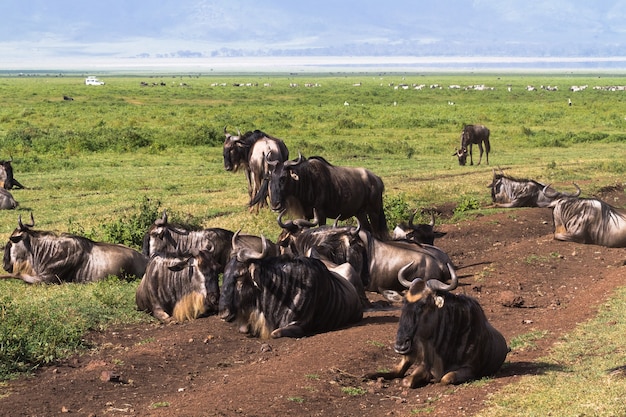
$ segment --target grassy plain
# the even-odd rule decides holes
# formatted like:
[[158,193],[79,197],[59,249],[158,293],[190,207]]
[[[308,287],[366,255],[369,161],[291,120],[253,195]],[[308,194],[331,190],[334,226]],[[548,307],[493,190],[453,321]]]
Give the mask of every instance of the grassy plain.
[[[285,140],[293,158],[301,151],[305,156],[322,155],[336,165],[365,166],[382,177],[386,186],[385,198],[391,225],[414,208],[455,202],[469,210],[464,215],[489,210],[490,197],[486,188],[490,182],[493,168],[502,167],[511,175],[539,180],[569,191],[575,181],[588,196],[601,187],[622,182],[626,167],[626,92],[593,88],[626,85],[626,77],[571,75],[458,74],[438,75],[385,74],[311,75],[290,76],[110,76],[104,86],[84,86],[83,77],[0,77],[0,159],[12,157],[15,176],[28,189],[12,191],[21,206],[15,211],[0,211],[0,240],[6,241],[19,216],[34,213],[36,228],[84,234],[99,241],[110,238],[107,225],[127,225],[145,201],[182,219],[209,227],[221,227],[274,237],[279,233],[275,215],[264,209],[258,216],[248,213],[244,174],[224,172],[221,151],[224,125],[232,132],[259,129]],[[0,281],[0,375],[4,377],[52,361],[80,346],[81,333],[113,321],[147,320],[145,315],[134,314],[133,305],[112,295],[111,285],[125,295],[133,294],[132,284],[106,282],[92,286],[26,287],[20,282]],[[483,123],[491,129],[490,165],[460,167],[453,155],[463,123]],[[36,306],[67,297],[75,300],[69,311],[41,312]],[[48,331],[60,316],[77,318],[65,321],[65,328]],[[581,92],[568,91],[572,85],[588,87]],[[557,85],[557,92],[540,88]],[[73,101],[63,101],[63,95],[74,97]],[[484,90],[465,87],[484,85]],[[537,91],[526,90],[532,84]]]

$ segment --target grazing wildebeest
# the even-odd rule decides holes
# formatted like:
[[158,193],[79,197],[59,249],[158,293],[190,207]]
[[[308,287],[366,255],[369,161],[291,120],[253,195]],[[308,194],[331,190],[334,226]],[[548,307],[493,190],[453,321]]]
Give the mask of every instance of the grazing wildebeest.
[[259,196],[263,199],[269,189],[271,209],[279,212],[287,208],[295,217],[310,219],[314,216],[313,210],[316,210],[320,225],[325,225],[328,218],[344,220],[354,216],[359,220],[363,227],[380,239],[388,238],[388,230],[383,205],[384,184],[381,178],[365,168],[341,167],[332,165],[320,156],[305,158],[300,154],[297,160],[282,162],[270,161],[270,177],[264,181]]
[[[363,309],[360,298],[354,286],[345,279],[330,272],[321,260],[302,256],[283,255],[276,257],[267,256],[267,245],[263,244],[264,250],[260,253],[244,248],[237,251],[237,255],[232,257],[224,272],[222,290],[220,298],[220,317],[227,321],[237,320],[239,331],[264,338],[293,337],[300,337],[333,330],[358,322],[362,319]],[[238,248],[234,237],[233,248]]]
[[[581,198],[562,196],[554,199],[549,207],[553,207],[554,238],[558,240],[569,241],[586,244],[593,244],[608,247],[626,247],[626,212],[616,208],[601,200],[594,198]],[[545,193],[550,196],[550,192],[544,189]]]
[[18,219],[18,227],[13,231],[5,248],[3,260],[3,268],[11,274],[2,278],[17,278],[29,283],[61,283],[66,282],[83,283],[99,281],[111,275],[115,275],[119,277],[142,277],[149,259],[139,252],[123,245],[100,242],[96,242],[83,237],[67,234],[58,235],[52,232],[32,230],[34,220],[31,212],[31,224],[23,224],[20,215]]
[[15,179],[13,175],[13,169],[11,164],[12,158],[9,160],[0,160],[0,185],[5,189],[9,190],[13,188],[23,189],[25,187]]
[[[143,240],[142,254],[149,256],[156,254],[164,255],[174,254],[178,251],[184,253],[211,248],[216,261],[221,267],[219,273],[223,272],[223,268],[229,260],[231,255],[231,243],[234,232],[219,228],[211,228],[194,230],[178,225],[169,223],[167,213],[163,211],[162,217],[156,220],[146,233]],[[239,235],[239,245],[243,245],[261,251],[261,238],[253,235]],[[276,245],[268,241],[268,245],[274,255],[279,255],[279,250]]]
[[73,101],[74,99],[73,97],[65,95],[63,95],[63,100],[66,101]]
[[544,192],[546,185],[533,180],[513,178],[502,173],[497,173],[494,169],[492,183],[488,186],[491,190],[492,201],[496,207],[508,208],[521,207],[538,207],[542,208],[549,207],[553,200],[562,196],[578,197],[581,191],[580,189],[574,194],[568,194],[557,192],[548,186],[548,190],[550,197]]
[[18,206],[18,202],[14,199],[13,195],[7,190],[3,188],[0,188],[0,209],[4,210],[7,209],[14,209]]
[[261,186],[261,183],[268,171],[267,165],[267,161],[275,161],[282,162],[288,160],[289,156],[289,152],[283,140],[269,135],[259,130],[248,132],[242,135],[238,130],[238,135],[234,136],[228,133],[225,126],[224,133],[226,138],[223,146],[224,170],[236,172],[241,168],[244,169],[248,185],[248,191],[250,199],[249,205],[251,210],[255,210],[258,212],[259,207],[265,206],[267,201],[266,198],[258,199],[253,202]]
[[439,238],[445,236],[446,232],[438,232],[434,230],[435,222],[435,216],[434,211],[431,211],[431,221],[427,224],[413,224],[414,217],[418,210],[413,211],[408,220],[408,225],[403,222],[397,225],[393,231],[392,236],[392,240],[406,240],[418,243],[433,245],[435,238]]
[[477,165],[480,165],[483,153],[483,142],[484,144],[484,149],[486,153],[486,158],[487,164],[489,164],[488,155],[490,151],[490,143],[489,139],[490,133],[489,129],[483,125],[476,124],[478,125],[465,125],[461,134],[461,149],[456,149],[454,155],[458,156],[459,165],[465,165],[469,147],[470,165],[473,165],[472,150],[472,145],[474,144],[478,145],[480,153],[479,160]]
[[136,291],[136,303],[139,310],[149,313],[162,322],[182,322],[186,320],[192,320],[211,312],[217,312],[219,305],[219,294],[218,271],[221,267],[215,262],[212,249],[194,250],[188,255],[164,256],[156,255],[152,256],[147,265],[146,270]]
[[[400,362],[393,370],[367,374],[366,378],[375,379],[379,378],[390,379],[403,378],[402,386],[413,388],[433,382],[444,384],[457,384],[495,374],[501,367],[509,351],[505,338],[488,321],[482,308],[473,297],[449,293],[458,286],[458,279],[452,270],[453,277],[449,285],[433,280],[424,281],[418,278],[409,283],[404,277],[408,264],[399,273],[398,277],[408,289],[405,295],[401,316],[399,321],[394,350],[403,357]],[[413,363],[417,366],[409,376],[404,376]],[[401,297],[396,292],[394,301]]]

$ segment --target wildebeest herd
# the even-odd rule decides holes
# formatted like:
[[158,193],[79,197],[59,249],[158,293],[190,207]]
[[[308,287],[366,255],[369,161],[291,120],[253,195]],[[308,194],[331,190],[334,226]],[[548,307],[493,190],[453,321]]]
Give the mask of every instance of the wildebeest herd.
[[[264,338],[300,337],[339,329],[361,321],[365,311],[389,307],[389,303],[369,301],[367,292],[376,292],[403,304],[394,349],[403,359],[392,371],[367,374],[368,378],[402,378],[406,387],[415,387],[432,382],[458,383],[496,373],[509,351],[504,337],[490,325],[479,303],[469,296],[452,294],[459,282],[454,264],[448,255],[433,243],[445,234],[434,231],[434,212],[430,224],[414,224],[414,213],[390,233],[383,208],[384,181],[368,169],[335,166],[320,156],[290,158],[286,143],[259,130],[233,136],[224,128],[223,158],[225,171],[244,169],[248,185],[250,210],[257,211],[267,205],[278,214],[277,223],[283,230],[276,240],[219,228],[192,229],[169,222],[165,210],[146,232],[141,252],[121,245],[97,242],[78,236],[34,230],[34,216],[26,225],[19,216],[18,225],[4,248],[3,267],[9,273],[3,278],[17,278],[29,283],[95,282],[110,275],[142,277],[136,291],[136,307],[165,323],[188,321],[211,314],[236,325],[240,332]],[[614,247],[626,247],[626,214],[599,200],[580,197],[580,189],[569,195],[533,180],[517,179],[495,171],[490,186],[493,203],[498,207],[553,207],[556,239]],[[461,149],[454,152],[463,166],[468,152],[473,165],[471,144],[478,144],[482,160],[483,143],[489,159],[489,130],[481,125],[467,125],[461,135]],[[3,161],[1,179],[5,188],[22,187],[13,177],[10,161]],[[353,218],[356,225],[338,225],[338,221]],[[412,365],[417,366],[409,376],[404,376]],[[287,212],[293,220],[284,220]]]

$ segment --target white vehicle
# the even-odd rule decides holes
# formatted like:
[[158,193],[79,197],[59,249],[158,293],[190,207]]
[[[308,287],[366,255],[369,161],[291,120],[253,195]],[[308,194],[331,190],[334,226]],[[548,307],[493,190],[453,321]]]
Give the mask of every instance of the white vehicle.
[[106,83],[93,76],[88,76],[85,81],[85,84],[88,85],[103,85]]

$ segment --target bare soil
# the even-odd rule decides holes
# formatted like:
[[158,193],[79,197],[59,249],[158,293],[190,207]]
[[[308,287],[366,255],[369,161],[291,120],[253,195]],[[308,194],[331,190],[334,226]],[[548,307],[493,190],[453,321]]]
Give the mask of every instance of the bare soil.
[[[498,375],[486,382],[456,386],[431,385],[415,389],[402,388],[398,381],[369,381],[362,378],[365,373],[395,365],[400,358],[392,349],[400,310],[368,312],[359,325],[302,339],[258,340],[238,333],[236,327],[213,316],[178,325],[148,324],[116,327],[87,336],[93,350],[36,371],[34,375],[10,382],[0,389],[0,414],[9,416],[52,416],[57,415],[104,416],[403,416],[426,411],[429,416],[471,416],[484,407],[488,396],[522,376],[542,373],[550,366],[541,361],[558,338],[595,314],[599,305],[618,287],[624,285],[626,253],[624,249],[612,249],[553,240],[551,209],[528,208],[508,210],[438,227],[448,234],[436,242],[458,265],[461,284],[456,292],[465,293],[479,300],[492,324],[510,341],[517,336],[545,332],[534,347],[512,350]],[[626,205],[623,188],[608,187],[599,197],[619,207]],[[451,215],[451,207],[439,207],[442,217]],[[368,294],[378,300],[378,294]]]

